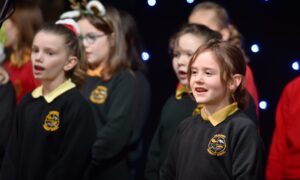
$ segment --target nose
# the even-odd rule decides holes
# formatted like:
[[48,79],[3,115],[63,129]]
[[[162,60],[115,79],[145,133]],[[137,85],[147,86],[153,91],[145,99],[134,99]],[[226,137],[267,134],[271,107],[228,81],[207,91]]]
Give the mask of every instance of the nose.
[[35,52],[31,54],[31,59],[36,62],[42,62],[42,56],[40,52]]
[[195,78],[195,81],[198,83],[203,83],[204,81],[203,76],[204,78],[204,74],[202,73],[198,73]]

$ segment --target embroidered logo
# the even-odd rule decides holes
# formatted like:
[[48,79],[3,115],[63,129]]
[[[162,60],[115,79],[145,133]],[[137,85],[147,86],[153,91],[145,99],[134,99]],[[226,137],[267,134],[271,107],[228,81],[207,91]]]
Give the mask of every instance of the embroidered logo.
[[93,90],[90,96],[91,103],[92,102],[96,104],[100,104],[104,103],[107,97],[107,88],[104,86],[97,86],[96,89]]
[[226,152],[226,136],[222,134],[217,134],[212,138],[211,139],[209,142],[207,152],[208,150],[208,153],[214,156],[221,156],[225,154]]
[[43,127],[46,131],[55,131],[59,129],[60,120],[59,117],[59,112],[57,111],[50,111],[46,117],[44,122]]

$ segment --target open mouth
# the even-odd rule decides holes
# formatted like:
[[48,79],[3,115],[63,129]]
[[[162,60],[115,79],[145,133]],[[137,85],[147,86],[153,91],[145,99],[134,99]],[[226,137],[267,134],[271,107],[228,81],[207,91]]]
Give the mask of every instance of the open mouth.
[[44,68],[43,67],[38,65],[34,65],[34,69],[37,71],[42,71],[46,69]]
[[198,94],[199,93],[207,92],[207,89],[199,87],[195,88],[195,90]]

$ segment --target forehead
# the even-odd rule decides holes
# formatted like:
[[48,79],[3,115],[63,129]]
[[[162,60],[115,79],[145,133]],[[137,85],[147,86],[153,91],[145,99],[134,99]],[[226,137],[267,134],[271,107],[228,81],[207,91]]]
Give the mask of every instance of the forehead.
[[178,44],[183,48],[192,48],[196,47],[197,48],[204,43],[204,38],[200,36],[195,35],[191,33],[187,33],[182,35],[178,38]]
[[211,51],[207,50],[205,51],[204,51],[200,53],[199,53],[194,62],[192,66],[198,68],[207,68],[216,69],[220,70],[220,66],[219,65],[216,57]]
[[84,33],[98,32],[102,32],[101,30],[97,29],[94,25],[90,23],[88,19],[84,18],[82,20],[81,18],[78,22],[78,23],[80,27],[81,32]]
[[65,41],[62,35],[59,35],[51,32],[45,31],[39,31],[34,38],[33,43],[35,45],[51,47],[55,48],[61,48],[61,46],[65,45]]

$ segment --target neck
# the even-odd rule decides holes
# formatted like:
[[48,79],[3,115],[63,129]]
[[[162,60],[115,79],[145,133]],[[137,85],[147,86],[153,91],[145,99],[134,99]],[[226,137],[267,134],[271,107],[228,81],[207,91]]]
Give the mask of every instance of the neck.
[[43,88],[43,94],[44,96],[50,93],[60,85],[67,80],[65,77],[63,78],[57,79],[53,81],[44,81],[42,82]]

